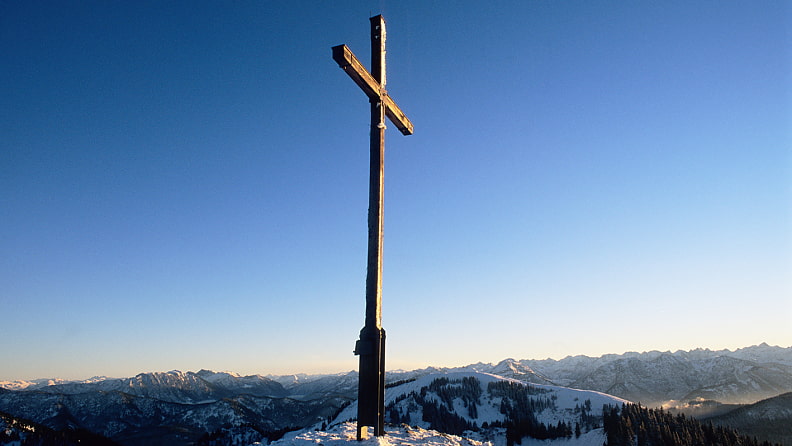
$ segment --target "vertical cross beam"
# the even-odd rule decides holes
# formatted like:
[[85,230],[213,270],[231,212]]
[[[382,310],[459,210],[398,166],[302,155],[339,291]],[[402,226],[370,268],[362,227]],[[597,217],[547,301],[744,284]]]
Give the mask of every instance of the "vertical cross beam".
[[384,153],[385,131],[385,108],[383,98],[385,91],[385,38],[384,21],[382,16],[371,17],[371,46],[372,62],[371,73],[374,80],[378,82],[380,89],[378,96],[369,98],[371,111],[370,136],[370,169],[369,192],[368,227],[368,254],[366,288],[366,315],[365,324],[376,327],[381,329],[381,302],[383,225],[384,199]]
[[381,324],[381,304],[383,244],[384,159],[385,120],[386,115],[405,136],[413,133],[413,125],[390,97],[385,88],[385,23],[382,15],[370,18],[372,67],[370,74],[345,45],[333,46],[333,58],[366,94],[369,98],[371,112],[369,201],[368,216],[368,243],[365,323],[355,347],[355,354],[359,356],[358,422],[357,436],[359,441],[367,436],[367,427],[374,426],[374,436],[384,436],[385,342],[385,332]]
[[370,130],[370,164],[368,226],[368,248],[367,263],[365,325],[361,331],[359,343],[368,345],[361,351],[355,350],[359,356],[358,428],[358,440],[365,438],[365,427],[374,426],[374,436],[384,436],[384,422],[385,332],[381,324],[381,300],[383,245],[384,187],[384,156],[385,116],[382,95],[384,87],[382,82],[385,70],[384,57],[384,22],[381,16],[370,18],[371,28],[371,52],[372,56],[371,75],[380,86],[379,96],[369,96],[371,113]]

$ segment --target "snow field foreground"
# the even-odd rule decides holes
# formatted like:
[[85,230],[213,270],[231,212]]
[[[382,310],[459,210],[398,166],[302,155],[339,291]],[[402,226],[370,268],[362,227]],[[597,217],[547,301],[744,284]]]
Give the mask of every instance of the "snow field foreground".
[[386,428],[386,436],[378,437],[369,434],[367,439],[357,442],[356,437],[356,422],[346,422],[331,428],[326,431],[300,431],[285,435],[283,439],[270,443],[271,446],[338,446],[342,445],[381,446],[413,445],[436,446],[496,446],[491,444],[429,430],[404,426]]
[[[356,438],[356,422],[346,422],[331,428],[326,431],[299,431],[288,434],[282,439],[271,443],[270,446],[393,446],[505,446],[505,435],[500,435],[492,440],[478,440],[405,425],[398,427],[387,427],[385,437],[375,437],[370,434],[366,440],[358,442]],[[578,438],[547,440],[539,440],[528,438],[523,439],[521,446],[601,446],[606,439],[602,428],[585,433]]]
[[[356,441],[356,425],[357,403],[349,405],[323,430],[317,429],[319,425],[289,434],[271,444],[278,446],[328,446],[344,444],[368,446],[395,446],[400,445],[431,446],[506,446],[507,430],[503,425],[509,419],[503,407],[516,407],[521,392],[526,406],[524,416],[533,415],[536,421],[552,426],[565,423],[571,433],[548,440],[538,440],[525,435],[522,440],[522,446],[601,446],[606,438],[601,425],[601,418],[596,415],[604,405],[619,407],[628,401],[598,392],[578,390],[555,386],[530,384],[486,373],[471,372],[429,374],[387,389],[385,397],[388,424],[385,436],[378,438],[372,436],[361,442]],[[583,423],[581,417],[594,417],[600,420],[593,423]],[[581,427],[577,435],[573,435],[575,425]],[[423,412],[433,408],[431,414]]]

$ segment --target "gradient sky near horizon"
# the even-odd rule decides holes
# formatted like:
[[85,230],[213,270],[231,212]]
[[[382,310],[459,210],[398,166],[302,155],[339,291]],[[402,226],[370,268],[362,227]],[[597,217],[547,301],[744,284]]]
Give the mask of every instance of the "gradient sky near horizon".
[[373,2],[345,1],[136,2],[1,2],[0,14],[0,380],[134,375],[146,371],[215,369],[247,374],[341,372],[358,368],[352,351],[364,319],[369,108],[366,97],[331,58],[331,46],[345,43],[369,66],[369,17],[381,13],[387,21],[388,91],[416,126],[414,136],[404,137],[391,125],[387,131],[383,311],[389,369],[464,365],[468,363],[655,350],[739,348],[760,343],[792,347],[792,3],[780,1],[545,1]]

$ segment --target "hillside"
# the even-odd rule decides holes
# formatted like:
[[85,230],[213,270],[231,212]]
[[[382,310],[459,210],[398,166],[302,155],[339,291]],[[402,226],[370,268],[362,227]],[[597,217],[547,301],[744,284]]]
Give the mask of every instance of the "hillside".
[[[405,424],[460,435],[468,431],[485,431],[489,427],[507,427],[512,423],[531,420],[537,432],[544,431],[546,438],[568,437],[577,427],[585,433],[601,427],[601,410],[603,406],[620,406],[628,401],[597,392],[572,389],[555,386],[530,384],[494,375],[475,372],[460,372],[443,374],[431,374],[392,388],[387,389],[385,397],[386,421],[395,424]],[[358,407],[354,402],[337,416],[331,425],[355,419]]]
[[783,444],[787,446],[792,446],[792,393],[788,393],[739,408],[725,414],[706,419],[718,425],[735,428],[745,435],[754,436]]
[[0,411],[0,446],[40,445],[45,446],[80,446],[84,445],[99,446],[119,446],[118,444],[108,439],[84,430],[70,430],[58,431],[34,422],[18,418]]

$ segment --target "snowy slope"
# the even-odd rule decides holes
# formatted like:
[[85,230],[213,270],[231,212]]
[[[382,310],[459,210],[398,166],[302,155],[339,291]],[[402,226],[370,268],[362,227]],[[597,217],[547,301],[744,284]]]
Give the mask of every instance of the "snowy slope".
[[[596,431],[601,424],[601,413],[603,405],[620,406],[628,401],[598,392],[572,389],[557,386],[530,384],[517,380],[484,373],[472,372],[452,372],[426,375],[415,380],[386,390],[385,400],[386,412],[386,422],[397,424],[402,423],[424,429],[441,429],[448,433],[462,434],[462,428],[441,427],[423,412],[434,407],[441,411],[442,424],[447,424],[451,418],[460,417],[474,432],[464,432],[477,440],[504,441],[504,430],[486,428],[507,421],[507,416],[502,409],[504,402],[512,407],[517,405],[514,389],[522,390],[527,399],[538,406],[534,413],[536,420],[548,426],[554,426],[562,422],[571,428],[580,424],[583,433]],[[357,404],[353,403],[339,414],[330,426],[332,427],[357,418]],[[581,422],[581,412],[587,412],[592,421],[588,426]]]
[[[343,423],[324,431],[308,430],[287,434],[283,439],[273,442],[271,446],[397,446],[403,445],[418,446],[505,446],[505,438],[499,438],[494,440],[477,440],[466,437],[446,434],[417,427],[404,426],[387,428],[385,436],[377,438],[370,435],[364,440],[360,442],[356,441],[356,425],[352,423]],[[525,446],[601,446],[605,440],[602,430],[598,429],[575,438],[547,441],[524,439],[521,445]]]

